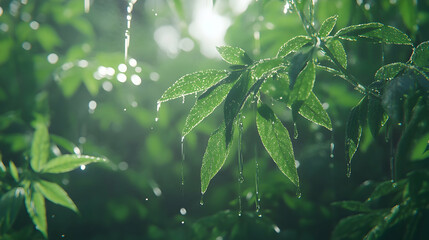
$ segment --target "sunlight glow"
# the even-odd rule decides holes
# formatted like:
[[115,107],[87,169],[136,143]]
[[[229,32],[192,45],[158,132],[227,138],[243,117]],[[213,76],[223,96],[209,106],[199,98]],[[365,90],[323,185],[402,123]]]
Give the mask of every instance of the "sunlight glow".
[[194,13],[193,20],[189,27],[189,33],[196,39],[200,42],[201,50],[200,48],[201,53],[207,57],[212,58],[220,57],[217,52],[216,47],[220,46],[225,44],[224,37],[228,28],[231,24],[231,19],[227,17],[218,14],[215,9],[210,9],[203,3],[201,1],[197,1],[194,9]]
[[179,51],[179,46],[180,36],[178,31],[173,26],[169,25],[165,25],[160,27],[155,30],[154,34],[154,38],[160,49],[164,51],[167,55],[167,56],[171,58],[175,58],[178,55]]

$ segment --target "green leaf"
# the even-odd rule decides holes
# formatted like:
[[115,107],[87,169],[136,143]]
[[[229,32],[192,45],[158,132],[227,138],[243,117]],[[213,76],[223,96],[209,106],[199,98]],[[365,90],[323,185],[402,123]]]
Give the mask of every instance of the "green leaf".
[[226,128],[226,143],[228,146],[231,140],[233,129],[234,121],[239,112],[244,104],[249,94],[249,91],[254,82],[250,76],[248,71],[244,71],[241,75],[239,79],[231,89],[227,96],[225,100],[224,109],[224,117]]
[[373,42],[378,43],[390,44],[403,45],[408,45],[412,46],[413,45],[412,41],[406,34],[394,27],[385,25],[381,28],[367,33],[361,36],[363,37],[370,38]]
[[345,144],[346,152],[346,158],[348,162],[348,175],[350,170],[351,165],[351,161],[359,145],[360,140],[362,131],[362,127],[361,127],[359,119],[360,119],[359,112],[359,105],[358,105],[351,110],[346,127],[346,140]]
[[58,184],[42,180],[41,180],[34,183],[34,187],[36,191],[40,192],[45,198],[56,204],[58,204],[70,209],[75,212],[79,212],[76,206],[65,190],[58,185]]
[[332,126],[330,118],[328,114],[316,96],[312,91],[309,96],[301,106],[299,109],[298,113],[305,118],[310,121],[314,123],[324,127],[328,129],[328,130],[332,130]]
[[309,37],[300,35],[293,38],[286,42],[279,50],[277,54],[277,57],[283,57],[294,51],[298,51],[300,49],[305,45],[311,42],[313,40]]
[[181,20],[185,21],[186,20],[185,13],[183,5],[182,0],[173,0],[172,3],[173,1],[175,12],[177,13]]
[[396,77],[401,71],[409,67],[408,66],[408,65],[403,63],[397,62],[399,63],[393,63],[382,66],[380,69],[378,69],[374,77],[376,81],[382,81],[389,80],[389,81]]
[[343,201],[339,202],[335,202],[331,205],[336,206],[338,206],[351,211],[360,212],[369,212],[374,211],[365,203],[364,203],[357,201]]
[[200,96],[197,100],[195,104],[190,111],[190,112],[186,119],[185,125],[182,131],[182,137],[186,136],[189,132],[203,120],[213,112],[223,101],[233,86],[235,82],[240,75],[240,72],[232,72],[230,76],[222,81],[218,84],[210,88]]
[[387,180],[389,181],[386,181],[379,183],[371,194],[368,200],[373,200],[396,192],[399,193],[404,186],[407,180],[401,180],[394,183],[393,184],[391,180]]
[[239,48],[240,47],[224,46],[219,46],[221,47],[217,47],[217,50],[225,62],[226,62],[233,65],[247,65],[252,64],[252,60],[250,58],[243,49]]
[[5,173],[7,169],[6,168],[3,162],[2,161],[2,156],[0,152],[0,171],[1,173]]
[[44,166],[41,170],[41,172],[46,173],[62,173],[71,171],[81,166],[82,165],[86,165],[92,163],[100,162],[104,162],[108,161],[104,158],[82,155],[75,155],[67,154],[56,158],[52,159],[47,163]]
[[10,228],[14,222],[18,214],[22,204],[22,202],[24,198],[24,189],[20,187],[16,188],[14,188],[3,194],[0,199],[0,232],[7,232]]
[[282,68],[283,67],[282,63],[282,59],[278,58],[273,58],[275,59],[267,59],[261,60],[251,68],[251,75],[254,80],[257,80],[261,78],[266,77],[271,74],[277,70]]
[[31,189],[27,189],[25,192],[25,203],[27,211],[35,226],[37,230],[39,230],[43,235],[46,239],[48,237],[47,228],[46,210],[45,205],[45,200],[42,194],[38,192]]
[[309,61],[302,71],[300,72],[294,85],[292,91],[290,95],[290,102],[293,103],[297,101],[305,101],[309,96],[313,88],[314,83],[315,79],[315,66],[313,61]]
[[334,15],[326,19],[322,24],[319,30],[318,35],[320,37],[327,37],[332,31],[337,21],[338,15]]
[[374,138],[378,135],[380,128],[384,125],[386,117],[386,115],[384,112],[384,110],[380,100],[378,98],[370,96],[369,98],[368,107],[368,123],[371,133]]
[[417,24],[418,15],[417,12],[418,12],[417,7],[417,1],[403,0],[399,0],[399,11],[405,24],[409,30],[413,31],[413,32],[417,30],[416,26]]
[[341,65],[344,69],[347,69],[347,56],[344,48],[342,44],[339,40],[335,39],[333,39],[327,43],[327,46],[329,50],[330,50],[336,59]]
[[377,224],[383,219],[383,215],[379,213],[369,213],[367,214],[359,214],[347,217],[342,219],[337,225],[334,230],[332,234],[332,240],[349,239],[363,239],[368,231],[369,231]]
[[286,175],[298,188],[299,185],[299,179],[295,163],[294,155],[291,141],[287,130],[281,122],[270,108],[264,104],[259,104],[256,119],[257,128],[262,142],[265,148],[282,173]]
[[54,50],[54,48],[60,45],[62,41],[58,34],[54,29],[54,28],[49,25],[41,25],[37,31],[36,32],[36,36],[39,41],[39,42],[44,49],[48,52],[50,52]]
[[19,176],[18,171],[14,163],[12,162],[14,161],[10,161],[9,164],[10,172],[13,178],[16,182],[19,182]]
[[71,153],[74,153],[74,148],[75,150],[76,145],[70,141],[60,136],[55,135],[51,134],[50,136],[53,142],[60,146],[66,150]]
[[382,104],[384,109],[390,118],[399,123],[402,123],[404,114],[404,105],[406,98],[403,96],[406,95],[413,94],[416,88],[417,79],[415,75],[406,73],[406,74],[399,75],[390,81],[385,84],[384,91],[382,97]]
[[412,62],[416,65],[420,67],[424,67],[429,68],[429,40],[418,45],[414,51],[411,58]]
[[224,164],[228,155],[230,147],[225,144],[226,139],[225,132],[225,125],[224,123],[213,133],[212,133],[208,141],[208,144],[205,153],[203,157],[201,171],[201,193],[203,194],[205,193],[212,178],[217,174]]
[[[411,204],[406,203],[402,203],[394,206],[388,213],[384,215],[383,221],[379,222],[376,227],[372,228],[365,237],[365,240],[380,239],[388,229],[392,227],[400,222],[405,222],[403,221],[411,220],[416,217],[416,207]],[[406,239],[408,238],[403,238]]]
[[384,25],[380,23],[373,22],[371,23],[363,24],[353,25],[340,29],[335,35],[335,37],[338,37],[342,39],[353,41],[355,41],[361,38],[363,34],[382,28]]
[[200,71],[185,75],[175,82],[171,87],[166,90],[162,96],[159,101],[162,102],[170,100],[190,94],[198,92],[206,89],[214,85],[224,78],[228,76],[229,72],[222,70],[203,70],[205,71]]
[[[332,130],[332,126],[331,121],[329,116],[316,96],[312,91],[308,97],[302,104],[298,111],[299,114],[308,120],[313,122],[326,128],[329,130]],[[279,74],[274,78],[269,78],[262,84],[261,89],[262,93],[271,97],[276,100],[286,104],[288,108],[291,108],[292,103],[288,101],[289,99],[288,95],[290,91],[288,86],[289,84],[289,80],[287,74]]]
[[412,45],[412,41],[407,35],[396,28],[378,23],[373,22],[373,23],[354,25],[344,28],[338,31],[335,36],[343,39],[351,41],[362,40],[368,40],[374,43],[394,44],[403,45]]
[[30,164],[33,170],[37,172],[39,172],[46,162],[47,162],[49,153],[49,134],[46,125],[42,124],[43,123],[38,123],[36,126],[36,130],[34,134],[32,143],[31,152],[31,159]]

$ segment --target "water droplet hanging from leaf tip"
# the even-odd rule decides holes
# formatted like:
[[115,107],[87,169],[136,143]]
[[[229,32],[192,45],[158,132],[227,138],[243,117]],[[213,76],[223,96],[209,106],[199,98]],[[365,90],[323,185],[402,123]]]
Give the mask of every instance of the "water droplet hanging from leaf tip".
[[200,201],[200,205],[203,206],[204,204],[204,200],[203,199],[204,195],[202,193]]

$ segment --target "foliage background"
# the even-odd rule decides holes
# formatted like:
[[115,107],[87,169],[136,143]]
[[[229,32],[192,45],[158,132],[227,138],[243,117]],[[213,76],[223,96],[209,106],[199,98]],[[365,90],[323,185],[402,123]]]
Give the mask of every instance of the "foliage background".
[[[189,95],[182,104],[180,100],[163,104],[157,116],[156,103],[164,90],[184,74],[207,68],[221,69],[227,66],[217,58],[208,58],[199,51],[201,45],[189,31],[194,13],[202,10],[195,7],[197,1],[139,1],[135,4],[130,32],[131,40],[129,55],[138,61],[142,83],[136,87],[129,79],[136,70],[128,64],[126,83],[117,82],[118,65],[123,63],[124,35],[126,24],[126,1],[93,1],[89,13],[85,13],[83,1],[63,1],[57,0],[31,1],[1,0],[0,24],[0,150],[6,167],[11,160],[20,168],[26,165],[33,132],[31,123],[37,115],[50,122],[49,133],[66,138],[78,146],[82,153],[109,157],[111,165],[90,165],[84,170],[78,170],[54,179],[65,188],[80,210],[80,214],[47,202],[49,238],[88,239],[217,239],[265,238],[280,239],[328,239],[339,219],[352,213],[332,206],[332,202],[343,200],[366,200],[375,183],[390,179],[390,147],[381,136],[374,140],[365,128],[360,149],[354,159],[351,179],[347,178],[344,151],[345,124],[350,108],[356,105],[360,98],[347,83],[328,75],[318,74],[315,91],[327,108],[335,128],[332,133],[306,121],[298,121],[300,138],[293,141],[301,182],[302,199],[297,198],[294,186],[283,176],[263,149],[258,139],[251,116],[246,117],[242,148],[245,164],[245,180],[242,190],[244,216],[239,218],[237,202],[238,187],[235,153],[230,157],[222,170],[214,179],[203,199],[205,205],[200,205],[200,166],[208,136],[217,126],[222,117],[222,112],[216,112],[186,137],[184,148],[185,157],[184,170],[185,186],[181,188],[181,131],[188,111],[196,99]],[[284,1],[252,1],[245,12],[238,14],[229,6],[232,1],[217,0],[214,8],[220,15],[227,16],[232,23],[225,35],[225,44],[242,47],[256,59],[273,56],[284,42],[305,31],[295,13],[283,14]],[[416,45],[429,39],[429,4],[425,1],[378,1],[318,0],[316,6],[316,26],[328,17],[338,13],[339,17],[336,29],[352,24],[376,21],[394,26],[408,34]],[[380,46],[360,43],[345,43],[351,72],[364,82],[371,79],[375,72],[382,64]],[[12,229],[0,239],[41,239],[23,207]],[[160,40],[155,35],[164,26],[171,26],[176,32],[162,38],[190,38],[196,46],[189,52],[172,45],[167,52],[160,48]],[[385,46],[384,63],[407,61],[412,51],[408,46]],[[255,214],[255,157],[261,166],[259,176],[262,212],[262,219]],[[112,67],[116,73],[110,78],[96,79],[93,75],[99,66]],[[287,110],[282,116],[288,130],[292,130],[291,115]],[[0,184],[0,194],[6,192],[10,176],[5,176]],[[47,62],[47,56],[53,52],[60,58],[53,64]],[[334,157],[330,158],[330,142],[334,143]],[[95,109],[90,109],[89,101],[97,102]],[[202,6],[211,9],[211,1],[206,1]],[[40,24],[37,28],[31,26],[33,20]],[[180,208],[185,208],[187,213],[182,216]],[[260,39],[254,37],[258,31]]]

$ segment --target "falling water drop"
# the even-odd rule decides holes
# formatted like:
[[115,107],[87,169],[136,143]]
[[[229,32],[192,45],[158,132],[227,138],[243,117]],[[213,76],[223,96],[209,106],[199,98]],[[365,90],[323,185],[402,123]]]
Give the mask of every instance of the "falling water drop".
[[181,139],[181,158],[182,156],[181,163],[181,185],[184,186],[184,163],[185,159],[184,148],[184,140],[185,136],[182,136]]
[[334,150],[335,146],[334,142],[331,142],[330,145],[330,158],[333,159],[334,157]]
[[185,95],[182,95],[182,104],[186,103],[185,102]]
[[293,123],[294,133],[294,139],[298,139],[298,134],[299,136],[298,131],[298,130],[296,122]]
[[186,208],[181,208],[180,211],[181,216],[182,215],[186,215],[187,213],[187,212]]
[[262,217],[261,210],[261,206],[260,202],[261,200],[259,192],[259,167],[258,158],[256,152],[256,146],[255,149],[255,198],[256,210],[256,214],[260,217]]
[[243,127],[242,118],[241,114],[239,114],[238,119],[238,127],[239,131],[238,142],[238,146],[237,150],[238,156],[237,155],[238,161],[238,170],[239,174],[238,181],[238,203],[239,207],[238,216],[241,216],[242,214],[242,201],[241,197],[242,193],[241,186],[244,181],[243,168],[243,161],[241,149],[242,137]]
[[244,182],[243,167],[243,160],[241,148],[242,142],[242,138],[243,126],[241,114],[240,113],[238,120],[239,118],[238,125],[239,123],[239,128],[238,145],[238,162],[239,172],[239,176],[238,180],[240,184]]
[[90,9],[90,0],[84,0],[84,7],[85,13],[89,13]]
[[155,122],[158,122],[159,118],[159,112],[161,105],[161,101],[159,101],[157,102],[156,113],[157,111],[156,115]]
[[137,0],[128,0],[127,14],[126,18],[127,22],[127,27],[125,31],[125,38],[124,51],[124,55],[125,61],[127,60],[128,56],[128,51],[130,43],[130,32],[132,16],[133,7]]

